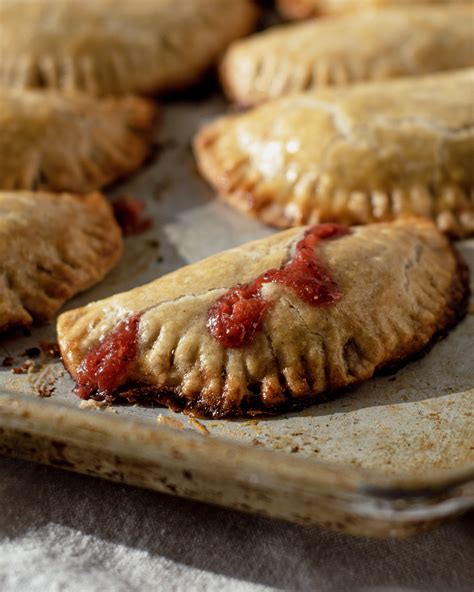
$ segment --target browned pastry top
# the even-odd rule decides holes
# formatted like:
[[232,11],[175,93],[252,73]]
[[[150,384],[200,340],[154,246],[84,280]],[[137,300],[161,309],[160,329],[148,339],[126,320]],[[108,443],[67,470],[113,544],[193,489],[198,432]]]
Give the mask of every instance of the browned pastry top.
[[297,94],[267,103],[246,113],[223,117],[203,127],[195,140],[195,152],[201,171],[226,200],[268,223],[284,227],[298,224],[329,221],[351,224],[385,221],[408,215],[422,215],[433,218],[442,230],[455,236],[466,236],[474,232],[474,69],[422,78],[412,78]]
[[153,137],[153,129],[158,109],[152,102],[135,97],[128,97],[113,99],[97,99],[84,94],[62,95],[56,92],[3,89],[0,94],[0,189],[8,190],[29,189],[84,193],[100,188],[137,169],[150,151]]
[[50,320],[64,302],[77,293],[99,282],[121,257],[122,249],[121,234],[109,205],[102,195],[95,193],[80,197],[74,195],[19,191],[15,192],[0,192],[0,332],[11,327],[21,326],[28,327],[35,321]]
[[[231,286],[251,282],[266,270],[286,265],[296,242],[303,237],[304,228],[292,229],[217,255],[177,271],[138,288],[63,314],[58,320],[58,337],[65,365],[76,379],[80,373],[83,360],[118,329],[136,331],[136,344],[129,348],[126,343],[120,351],[134,354],[122,368],[121,394],[133,401],[143,396],[187,412],[217,417],[265,411],[276,411],[316,401],[321,394],[368,379],[378,368],[397,364],[425,348],[437,334],[455,324],[465,311],[468,287],[466,270],[449,243],[429,221],[415,219],[353,228],[349,235],[320,243],[318,255],[330,271],[341,293],[337,302],[319,307],[311,306],[285,285],[274,283],[264,284],[264,296],[272,304],[252,342],[241,347],[228,348],[212,335],[207,325],[209,310]],[[111,363],[120,364],[109,351]],[[110,342],[120,343],[116,335]]]
[[251,105],[296,92],[330,86],[342,86],[368,80],[378,81],[405,76],[417,76],[474,66],[474,4],[464,2],[446,6],[415,5],[372,12],[359,12],[342,17],[318,19],[307,22],[275,27],[232,44],[226,53],[221,66],[221,76],[224,87],[230,98],[240,104]]
[[250,0],[3,0],[0,4],[0,86],[21,88],[34,87],[46,87],[64,90],[81,90],[96,94],[154,93],[183,87],[195,81],[218,56],[228,43],[252,30],[258,13]]

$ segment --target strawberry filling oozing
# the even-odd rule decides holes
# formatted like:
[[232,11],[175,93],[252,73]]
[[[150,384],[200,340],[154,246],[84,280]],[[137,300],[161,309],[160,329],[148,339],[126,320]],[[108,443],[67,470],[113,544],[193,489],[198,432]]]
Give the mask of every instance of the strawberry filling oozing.
[[124,236],[129,236],[143,233],[153,227],[153,221],[151,217],[145,215],[145,204],[140,199],[131,197],[121,197],[113,203],[114,216],[122,230]]
[[339,301],[342,294],[326,265],[319,259],[316,247],[320,241],[339,238],[351,233],[347,227],[335,224],[322,224],[311,227],[296,245],[294,256],[282,269],[270,269],[259,276],[251,283],[238,285],[228,290],[209,310],[207,325],[209,332],[227,348],[237,348],[251,343],[262,324],[266,312],[273,304],[262,296],[261,287],[267,283],[279,283],[289,288],[299,296],[303,301],[312,306],[321,306]]
[[[343,296],[326,265],[319,259],[316,247],[323,240],[336,239],[351,233],[348,228],[334,224],[322,224],[310,228],[296,245],[292,259],[283,268],[267,270],[250,283],[237,285],[227,291],[208,311],[207,327],[211,334],[227,348],[237,348],[251,343],[263,322],[265,314],[272,306],[272,302],[265,299],[262,293],[262,286],[267,283],[278,283],[289,288],[305,302],[313,306],[321,306],[337,302]],[[76,377],[77,385],[75,391],[78,396],[84,399],[93,398],[99,400],[109,400],[115,391],[126,382],[129,368],[138,355],[138,332],[141,314],[137,313],[120,322],[117,326],[86,354],[79,366]]]
[[141,314],[135,314],[118,324],[116,328],[87,353],[78,368],[76,379],[77,384],[75,392],[80,398],[85,399],[92,397],[98,400],[106,400],[126,381],[128,369],[135,359],[138,352],[138,331]]

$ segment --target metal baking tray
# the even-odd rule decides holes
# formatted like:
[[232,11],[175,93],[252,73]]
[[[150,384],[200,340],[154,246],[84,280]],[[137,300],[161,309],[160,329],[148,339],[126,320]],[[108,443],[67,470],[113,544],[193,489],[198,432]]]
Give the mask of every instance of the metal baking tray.
[[[3,358],[12,357],[15,368],[23,365],[29,349],[56,338],[54,325],[34,329],[30,335],[0,340],[0,452],[147,488],[307,524],[317,524],[357,534],[382,537],[409,534],[464,511],[474,504],[474,393],[473,350],[474,322],[472,302],[467,318],[423,359],[411,363],[391,376],[380,376],[332,401],[313,406],[301,412],[275,417],[246,420],[193,420],[160,407],[116,406],[111,409],[81,408],[79,399],[72,394],[73,384],[59,360],[40,354],[31,373],[16,374],[1,365]],[[275,232],[220,203],[197,174],[189,144],[198,126],[229,108],[219,95],[188,100],[178,99],[165,105],[163,118],[158,130],[155,155],[139,173],[111,190],[110,196],[130,195],[143,199],[155,225],[147,233],[126,239],[126,252],[120,265],[100,285],[68,302],[69,309],[141,284],[214,253]],[[474,241],[464,241],[459,246],[474,270]]]

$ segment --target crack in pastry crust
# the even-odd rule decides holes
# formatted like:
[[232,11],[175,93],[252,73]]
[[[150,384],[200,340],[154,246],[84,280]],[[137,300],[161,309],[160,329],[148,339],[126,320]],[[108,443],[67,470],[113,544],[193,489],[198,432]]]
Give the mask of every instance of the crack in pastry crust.
[[150,152],[157,109],[153,103],[136,97],[98,100],[82,94],[66,96],[53,92],[39,91],[18,91],[4,89],[0,95],[0,188],[6,190],[31,189],[85,193],[100,188],[137,169]]
[[146,94],[181,88],[195,82],[215,60],[228,43],[250,31],[255,24],[257,12],[250,0],[187,0],[177,2],[173,0],[40,0],[3,0],[0,4],[0,86],[19,88],[44,87],[66,91],[80,90],[99,95],[136,93]]
[[[268,412],[274,413],[311,404],[325,396],[363,381],[384,368],[398,366],[422,352],[465,315],[469,290],[467,269],[457,253],[429,221],[414,219],[354,228],[350,235],[321,244],[322,254],[342,292],[342,299],[331,306],[316,308],[307,304],[285,286],[268,284],[273,305],[253,343],[241,348],[225,348],[206,331],[207,311],[229,285],[247,282],[267,269],[285,263],[290,245],[303,236],[304,228],[292,229],[220,254],[180,270],[139,288],[61,315],[58,322],[58,337],[65,365],[74,378],[84,356],[129,315],[141,313],[138,337],[138,356],[129,369],[125,385],[115,394],[119,398],[151,404],[158,403],[191,414],[209,417],[225,417]],[[189,295],[194,285],[199,296]]]
[[277,227],[286,227],[309,223],[338,222],[351,225],[390,220],[409,215],[420,215],[433,218],[441,230],[455,237],[468,236],[474,232],[474,111],[472,100],[474,89],[474,70],[465,70],[421,79],[408,79],[300,94],[272,101],[244,114],[223,117],[203,127],[196,136],[194,146],[199,169],[224,199],[239,209]]
[[464,0],[277,0],[278,7],[282,15],[290,19],[300,19],[314,16],[333,15],[357,11],[363,9],[384,9],[388,7],[409,7],[416,3],[421,4],[447,5],[465,2]]
[[95,193],[80,197],[72,195],[22,191],[18,192],[0,192],[0,331],[18,327],[30,327],[34,321],[49,321],[64,302],[76,294],[99,282],[121,257],[122,249],[121,233],[114,219],[111,208],[102,195]]
[[465,3],[442,7],[414,6],[377,12],[364,12],[334,19],[324,19],[273,28],[232,44],[225,54],[220,69],[222,83],[230,99],[242,105],[253,105],[288,94],[331,86],[344,86],[356,82],[422,75],[474,66],[474,45],[472,41],[473,3]]

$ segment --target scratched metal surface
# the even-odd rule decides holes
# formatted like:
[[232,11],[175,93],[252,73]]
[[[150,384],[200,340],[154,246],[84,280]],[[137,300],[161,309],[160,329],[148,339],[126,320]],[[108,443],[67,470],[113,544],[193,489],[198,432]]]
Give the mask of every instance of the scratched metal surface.
[[[431,475],[440,469],[462,468],[474,462],[474,347],[474,318],[472,302],[469,315],[447,339],[437,344],[426,357],[405,367],[393,376],[376,378],[332,402],[316,405],[301,412],[279,417],[255,420],[201,421],[213,438],[225,438],[298,456],[371,469],[389,475]],[[102,284],[70,301],[66,308],[73,308],[144,283],[186,264],[247,241],[269,235],[272,230],[235,212],[215,199],[211,191],[196,173],[190,148],[191,138],[201,123],[226,110],[225,101],[218,96],[191,102],[176,101],[165,106],[163,119],[157,133],[157,149],[151,161],[134,177],[115,187],[109,195],[131,194],[144,200],[154,220],[154,228],[143,235],[127,239],[124,259]],[[0,391],[38,397],[38,385],[54,387],[53,395],[45,400],[51,407],[61,402],[77,408],[80,402],[72,393],[73,385],[59,361],[38,359],[39,371],[31,374],[12,374],[10,367],[0,367]],[[10,355],[18,366],[26,359],[21,353],[41,342],[55,339],[54,325],[34,329],[30,335],[0,340],[0,360]],[[116,406],[114,410],[120,416],[156,424],[157,414],[176,418],[186,427],[197,429],[187,418],[164,409]],[[474,240],[459,245],[474,270]],[[104,413],[90,409],[83,413]]]

